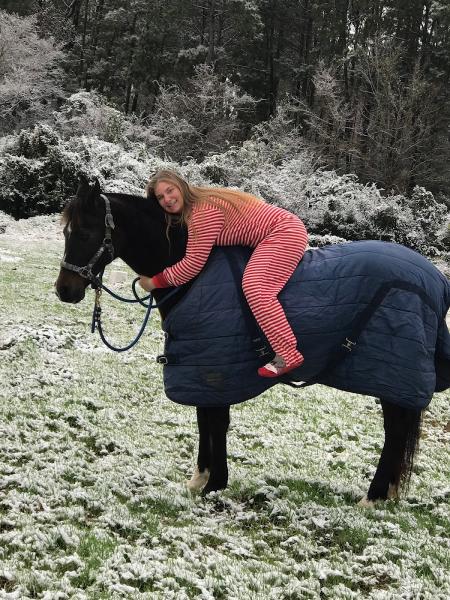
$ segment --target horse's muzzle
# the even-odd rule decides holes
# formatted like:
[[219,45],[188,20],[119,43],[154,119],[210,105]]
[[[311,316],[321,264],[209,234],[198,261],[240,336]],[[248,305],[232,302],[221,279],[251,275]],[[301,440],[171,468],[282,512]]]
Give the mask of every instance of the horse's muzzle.
[[75,273],[71,273],[61,270],[55,284],[55,291],[58,297],[62,302],[71,303],[77,303],[83,300],[85,296],[85,290],[89,282],[85,280]]

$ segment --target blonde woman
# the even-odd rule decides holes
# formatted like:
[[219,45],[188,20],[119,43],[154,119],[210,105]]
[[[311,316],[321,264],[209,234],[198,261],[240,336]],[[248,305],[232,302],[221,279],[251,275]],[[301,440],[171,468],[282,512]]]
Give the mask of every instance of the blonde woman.
[[146,187],[149,200],[157,201],[166,213],[168,229],[173,222],[183,222],[188,228],[188,239],[186,253],[182,260],[153,277],[141,277],[140,284],[147,292],[159,288],[182,285],[198,275],[205,264],[214,246],[244,245],[255,248],[245,269],[242,284],[244,294],[255,318],[275,353],[274,360],[257,370],[259,375],[265,377],[278,377],[300,366],[305,360],[298,350],[296,339],[277,297],[287,282],[302,258],[307,244],[307,231],[302,221],[295,215],[279,207],[269,204],[251,194],[224,188],[191,186],[174,171],[162,170],[153,176]]

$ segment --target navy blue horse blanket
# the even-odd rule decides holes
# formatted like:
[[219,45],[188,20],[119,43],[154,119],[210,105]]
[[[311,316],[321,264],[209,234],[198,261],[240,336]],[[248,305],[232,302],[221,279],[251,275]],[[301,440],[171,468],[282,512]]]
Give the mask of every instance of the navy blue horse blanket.
[[[308,384],[319,383],[346,391],[378,397],[408,408],[425,408],[435,392],[450,388],[450,336],[445,320],[450,303],[450,284],[434,265],[417,253],[400,245],[376,241],[362,241],[308,250],[279,297],[298,340],[298,347],[305,357],[303,365],[285,377]],[[251,315],[241,289],[242,274],[251,252],[247,247],[214,248],[205,267],[183,299],[172,309],[162,325],[166,335],[164,362],[164,384],[167,397],[178,403],[196,406],[221,407],[242,402],[260,394],[280,381],[259,377],[256,369],[272,357],[270,348]]]

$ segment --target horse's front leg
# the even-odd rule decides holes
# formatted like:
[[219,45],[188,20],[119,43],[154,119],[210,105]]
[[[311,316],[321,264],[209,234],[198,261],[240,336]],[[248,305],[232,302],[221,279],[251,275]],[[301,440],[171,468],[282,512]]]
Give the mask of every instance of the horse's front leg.
[[188,488],[194,491],[199,490],[203,488],[203,494],[225,488],[227,486],[228,478],[226,436],[230,420],[229,413],[229,407],[223,408],[197,408],[197,420],[199,431],[199,449],[196,469],[191,479],[188,483]]
[[230,421],[230,411],[229,406],[222,408],[206,408],[208,424],[210,447],[210,473],[208,481],[202,492],[204,496],[209,492],[226,489],[228,481],[227,450],[227,433]]
[[191,478],[187,483],[187,487],[192,491],[199,491],[203,489],[207,483],[210,475],[211,455],[211,449],[207,409],[198,407],[196,409],[198,430],[199,434],[199,445],[197,461],[197,465]]

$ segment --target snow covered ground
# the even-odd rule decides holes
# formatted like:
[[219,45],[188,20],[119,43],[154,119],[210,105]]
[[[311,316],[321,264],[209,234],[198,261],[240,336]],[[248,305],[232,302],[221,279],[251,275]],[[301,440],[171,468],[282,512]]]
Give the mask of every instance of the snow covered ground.
[[[138,347],[122,356],[107,351],[89,331],[92,295],[78,306],[63,305],[52,291],[62,253],[62,238],[57,217],[43,217],[17,222],[0,213],[0,598],[91,599],[127,598],[248,600],[321,598],[434,599],[450,597],[450,393],[436,395],[425,417],[423,438],[409,493],[398,503],[388,502],[368,511],[355,506],[373,474],[382,442],[381,409],[371,398],[342,393],[319,386],[300,392],[279,386],[255,400],[233,408],[229,444],[231,474],[229,490],[204,499],[188,495],[184,483],[193,469],[197,440],[194,410],[171,403],[164,396],[160,368],[153,360],[163,346],[157,315]],[[112,340],[127,342],[143,316],[140,309],[131,310],[104,299],[104,325]]]

